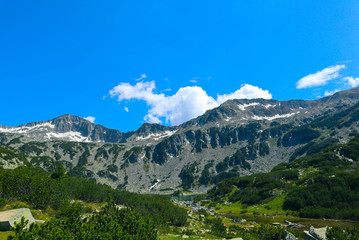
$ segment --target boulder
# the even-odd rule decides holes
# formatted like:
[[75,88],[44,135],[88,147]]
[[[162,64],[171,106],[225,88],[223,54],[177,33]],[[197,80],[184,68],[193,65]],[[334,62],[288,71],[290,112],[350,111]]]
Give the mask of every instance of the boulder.
[[304,231],[303,234],[304,239],[311,240],[319,240],[313,236],[308,232],[310,231]]
[[287,231],[285,231],[285,233],[284,240],[297,240],[297,238],[291,233]]
[[312,226],[311,226],[309,231],[304,231],[304,235],[305,239],[316,240],[324,240],[328,239],[326,237],[327,227],[321,228],[315,228]]
[[309,233],[318,239],[322,240],[326,240],[326,237],[327,227],[321,228],[317,228],[311,227],[309,231]]
[[25,227],[28,227],[31,223],[35,222],[35,220],[31,213],[30,209],[28,208],[19,208],[21,209],[16,209],[5,211],[0,212],[0,231],[6,231],[10,230],[10,228],[15,226],[15,223],[19,223],[20,222],[22,217],[24,217],[26,221],[27,219],[28,221],[28,225]]

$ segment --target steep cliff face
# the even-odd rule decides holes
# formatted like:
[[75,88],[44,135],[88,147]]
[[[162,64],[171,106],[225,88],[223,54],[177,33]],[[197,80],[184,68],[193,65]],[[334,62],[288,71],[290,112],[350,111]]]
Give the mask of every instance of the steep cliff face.
[[[14,154],[23,154],[33,165],[42,167],[50,171],[59,163],[64,165],[69,174],[92,178],[115,187],[137,192],[145,192],[168,193],[181,188],[190,189],[194,191],[203,191],[219,181],[229,177],[267,171],[281,162],[292,160],[307,153],[308,146],[315,146],[318,150],[335,142],[346,142],[352,132],[359,130],[358,122],[359,118],[359,87],[337,93],[332,96],[312,101],[296,100],[284,101],[257,99],[249,99],[230,100],[198,117],[178,126],[170,127],[157,124],[145,124],[135,131],[124,133],[92,123],[80,117],[69,115],[64,115],[48,121],[36,122],[16,127],[0,126],[0,137],[2,148],[14,151]],[[25,161],[18,158],[10,165],[11,158],[1,152],[0,160],[4,166],[13,167]]]

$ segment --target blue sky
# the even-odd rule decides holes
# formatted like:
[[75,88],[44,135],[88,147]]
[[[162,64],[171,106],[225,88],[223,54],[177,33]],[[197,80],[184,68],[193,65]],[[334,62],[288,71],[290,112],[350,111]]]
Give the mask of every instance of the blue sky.
[[0,107],[0,124],[12,126],[34,121],[46,120],[68,113],[84,117],[92,116],[98,124],[123,131],[136,130],[144,121],[159,122],[169,125],[178,124],[222,103],[226,99],[242,97],[261,97],[281,100],[294,99],[313,99],[359,85],[359,2],[355,0],[301,0],[223,1],[150,1],[0,1]]

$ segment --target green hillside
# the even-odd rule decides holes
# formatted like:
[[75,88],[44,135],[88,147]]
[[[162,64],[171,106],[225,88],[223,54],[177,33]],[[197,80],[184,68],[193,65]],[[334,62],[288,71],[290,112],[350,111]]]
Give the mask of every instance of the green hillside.
[[[288,163],[283,163],[273,168],[271,172],[255,174],[249,176],[232,178],[219,183],[205,196],[215,202],[227,201],[232,203],[241,204],[242,208],[251,205],[262,205],[269,210],[273,208],[279,209],[283,213],[288,212],[301,217],[346,219],[359,220],[359,170],[358,166],[359,156],[359,134],[346,144],[335,144],[318,153],[311,154]],[[317,145],[313,145],[307,149],[308,152],[313,151]]]

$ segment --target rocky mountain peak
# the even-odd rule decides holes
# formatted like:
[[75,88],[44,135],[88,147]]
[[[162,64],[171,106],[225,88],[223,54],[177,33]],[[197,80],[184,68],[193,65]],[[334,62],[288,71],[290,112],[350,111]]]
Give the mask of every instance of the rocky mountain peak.
[[148,123],[144,123],[138,130],[134,131],[137,135],[145,137],[151,134],[156,134],[162,132],[168,131],[172,131],[176,129],[178,127],[164,126],[166,125]]
[[292,100],[280,101],[272,99],[238,99],[228,100],[218,107],[207,111],[202,115],[181,125],[181,127],[198,126],[205,127],[222,126],[234,124],[242,124],[251,121],[271,121],[275,120],[283,123],[295,120],[300,122],[304,119],[314,118],[324,112],[333,111],[333,108],[344,107],[353,104],[359,100],[359,87],[347,90],[335,93],[334,95],[315,100]]
[[82,136],[86,136],[88,137],[95,126],[93,123],[83,118],[76,116],[68,114],[66,114],[49,121],[55,126],[55,131],[59,133],[69,132],[72,131],[76,132],[80,132]]
[[334,94],[330,96],[325,97],[317,100],[314,100],[322,103],[339,102],[337,101],[348,102],[355,101],[359,100],[359,87],[355,87],[347,90],[337,92]]

